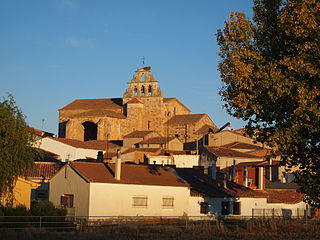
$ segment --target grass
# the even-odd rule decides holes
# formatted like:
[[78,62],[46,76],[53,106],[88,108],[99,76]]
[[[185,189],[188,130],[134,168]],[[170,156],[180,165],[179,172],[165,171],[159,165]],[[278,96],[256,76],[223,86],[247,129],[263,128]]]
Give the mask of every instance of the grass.
[[252,221],[234,223],[212,222],[188,222],[188,224],[163,224],[139,222],[129,222],[121,224],[95,227],[89,227],[85,228],[80,231],[63,231],[53,230],[55,231],[32,229],[15,231],[11,230],[0,230],[0,239],[21,240],[38,240],[42,239],[51,240],[103,240],[107,239],[128,240],[134,239],[157,240],[171,239],[196,240],[201,239],[234,240],[232,239],[255,240],[266,239],[271,240],[288,239],[292,240],[299,239],[320,239],[320,231],[319,224],[315,222],[311,222],[307,224],[297,222],[271,221],[264,221],[250,222]]

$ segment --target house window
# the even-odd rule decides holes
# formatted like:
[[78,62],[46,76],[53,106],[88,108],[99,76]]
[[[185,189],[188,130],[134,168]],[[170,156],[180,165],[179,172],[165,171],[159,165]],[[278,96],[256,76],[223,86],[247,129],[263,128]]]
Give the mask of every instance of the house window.
[[132,202],[132,206],[135,207],[142,207],[146,208],[147,206],[147,200],[148,200],[147,196],[135,196],[131,199],[133,200]]
[[234,202],[233,205],[233,214],[236,215],[240,215],[241,214],[240,207],[240,202]]
[[60,205],[67,208],[72,208],[74,205],[74,195],[72,194],[63,194],[65,195],[61,196],[61,200]]
[[174,197],[166,196],[167,197],[163,197],[162,200],[162,207],[165,208],[173,208],[174,206]]
[[201,202],[200,205],[200,213],[205,214],[207,214],[209,211],[209,206],[207,202]]
[[222,202],[221,205],[221,213],[222,215],[226,215],[230,214],[229,203],[230,202]]

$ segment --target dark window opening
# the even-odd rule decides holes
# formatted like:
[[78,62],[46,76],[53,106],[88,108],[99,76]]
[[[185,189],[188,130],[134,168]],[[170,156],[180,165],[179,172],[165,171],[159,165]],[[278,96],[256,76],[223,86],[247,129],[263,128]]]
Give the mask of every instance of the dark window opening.
[[72,194],[65,194],[62,196],[61,197],[60,201],[61,199],[60,205],[67,208],[72,208],[74,205],[74,195]]
[[152,87],[153,86],[149,85],[148,90],[148,96],[152,96]]
[[138,90],[136,86],[134,88],[134,96],[138,96]]
[[205,214],[207,214],[209,211],[209,206],[207,202],[201,202],[200,205],[200,213]]
[[141,96],[145,96],[145,87],[143,85],[141,88]]
[[233,205],[233,214],[236,215],[240,215],[241,214],[240,207],[240,202],[234,202]]
[[149,121],[148,119],[148,124],[147,128],[149,131],[151,124],[150,119]]
[[82,124],[84,127],[84,141],[97,140],[97,124],[90,122],[87,121],[87,122],[82,123]]
[[59,127],[58,136],[60,138],[66,138],[66,126],[68,121],[63,122],[59,123]]
[[221,211],[222,209],[221,214],[224,215],[229,215],[230,214],[229,203],[230,202],[222,202],[221,205]]

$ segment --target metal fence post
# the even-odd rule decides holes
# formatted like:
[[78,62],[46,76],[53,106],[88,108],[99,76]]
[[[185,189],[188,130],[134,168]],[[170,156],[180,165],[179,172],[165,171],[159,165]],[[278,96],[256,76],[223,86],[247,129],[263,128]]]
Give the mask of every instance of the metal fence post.
[[252,208],[252,220],[254,220],[254,208]]

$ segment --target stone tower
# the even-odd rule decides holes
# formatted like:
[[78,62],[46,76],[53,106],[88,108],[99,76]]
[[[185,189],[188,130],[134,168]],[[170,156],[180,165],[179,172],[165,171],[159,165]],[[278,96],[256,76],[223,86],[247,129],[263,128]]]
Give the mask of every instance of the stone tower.
[[[124,112],[128,120],[128,124],[132,126],[135,130],[152,130],[156,131],[161,134],[163,133],[163,125],[165,113],[165,108],[163,102],[163,97],[162,92],[159,86],[159,82],[155,79],[151,72],[151,67],[144,67],[137,70],[131,81],[128,83],[128,87],[123,96]],[[133,127],[134,124],[137,127]]]

